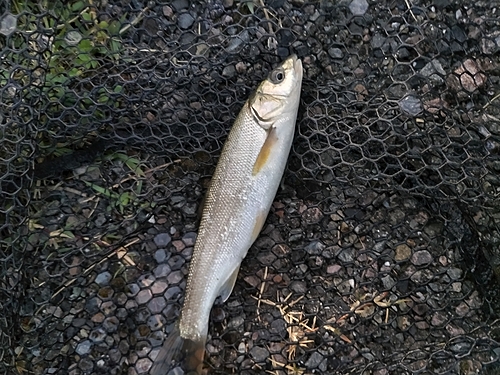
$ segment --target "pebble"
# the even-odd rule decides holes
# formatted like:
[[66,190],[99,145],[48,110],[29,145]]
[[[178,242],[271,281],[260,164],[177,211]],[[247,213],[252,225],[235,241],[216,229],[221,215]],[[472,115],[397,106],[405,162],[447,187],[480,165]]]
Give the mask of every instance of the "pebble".
[[327,273],[330,274],[334,274],[340,271],[341,270],[341,266],[336,264],[332,265],[328,265],[327,268]]
[[296,293],[301,294],[305,294],[307,291],[307,286],[305,282],[303,281],[293,281],[290,286],[290,289]]
[[333,48],[333,47],[328,49],[328,53],[330,56],[331,57],[335,59],[342,59],[344,55],[341,49],[339,48]]
[[108,301],[101,304],[101,310],[105,316],[110,316],[114,313],[117,308],[117,307],[113,301]]
[[414,253],[411,259],[412,264],[419,266],[431,263],[433,259],[431,254],[426,250],[422,250]]
[[108,272],[108,270],[97,275],[95,282],[99,285],[103,286],[108,284],[112,277],[111,273]]
[[268,359],[269,355],[270,355],[268,350],[264,348],[258,346],[254,346],[250,351],[250,354],[256,363],[264,362]]
[[383,277],[382,276],[381,280],[384,287],[387,290],[391,289],[395,284],[396,286],[396,282],[392,276],[388,275],[387,275]]
[[144,289],[139,292],[135,298],[137,302],[139,305],[147,303],[152,297],[152,294],[150,290],[148,289]]
[[395,255],[394,259],[397,261],[402,261],[407,260],[410,258],[411,254],[411,249],[408,245],[404,244],[401,244],[396,247]]
[[158,280],[154,282],[150,289],[153,294],[163,294],[165,290],[166,290],[168,285],[167,284],[164,280]]
[[98,328],[92,331],[91,330],[89,337],[92,342],[96,343],[103,342],[107,334],[106,333],[103,328]]
[[178,12],[189,7],[189,1],[187,0],[173,0],[170,5]]
[[78,364],[79,369],[85,374],[90,374],[93,372],[94,366],[94,361],[92,358],[86,357],[85,358],[81,358]]
[[7,12],[6,12],[2,18],[0,20],[0,34],[7,36],[11,34],[16,30],[17,26],[17,17],[14,15]]
[[414,95],[407,95],[397,103],[399,104],[401,110],[406,113],[412,116],[416,116],[420,113],[422,112],[423,108],[422,109],[422,104],[419,98]]
[[171,19],[173,15],[173,9],[169,6],[165,5],[167,6],[164,6],[162,10],[163,10],[163,15],[168,18]]
[[461,278],[462,274],[462,270],[458,268],[449,268],[447,271],[448,276],[453,280],[457,280]]
[[90,351],[92,346],[92,344],[90,340],[87,340],[80,342],[77,346],[75,350],[77,354],[78,354],[81,356],[87,355]]
[[171,270],[168,264],[160,264],[155,268],[153,272],[155,277],[158,278],[164,277],[168,275],[171,271]]
[[171,236],[167,233],[159,233],[154,237],[154,241],[156,245],[160,248],[163,248],[167,246],[171,241]]
[[327,248],[326,247],[322,242],[318,241],[314,241],[310,243],[304,248],[307,253],[311,255],[318,255],[322,253],[323,249]]
[[318,351],[314,351],[305,363],[306,368],[309,369],[314,369],[319,367],[324,358]]
[[147,305],[149,310],[152,314],[158,314],[162,312],[162,311],[166,306],[166,301],[164,297],[160,297],[156,297],[151,300]]
[[183,250],[186,246],[183,241],[179,240],[174,240],[172,243],[172,244],[175,248],[177,252],[179,252]]
[[224,68],[222,72],[222,76],[226,77],[227,78],[231,78],[235,76],[236,74],[236,69],[234,65],[229,65],[225,67]]
[[155,252],[154,257],[157,263],[163,263],[167,258],[167,254],[165,250],[166,249],[160,249]]
[[235,70],[236,68],[237,73],[242,74],[246,72],[247,71],[247,67],[245,63],[240,61],[235,66]]
[[361,16],[365,14],[368,9],[368,4],[366,0],[354,0],[349,4],[349,9],[353,15],[357,16]]
[[126,288],[126,294],[128,297],[132,297],[136,295],[140,290],[140,288],[137,284],[133,283],[134,284],[129,284]]
[[169,260],[167,264],[168,264],[172,271],[173,270],[181,270],[185,263],[185,260],[183,256],[179,255],[173,255]]
[[119,321],[117,317],[116,316],[112,316],[105,319],[102,324],[104,329],[109,333],[116,332],[118,328],[119,324]]
[[174,271],[170,273],[167,277],[167,282],[168,280],[169,285],[173,285],[178,284],[184,279],[184,275],[180,270],[178,271]]
[[85,307],[86,311],[90,314],[92,315],[98,312],[100,307],[102,303],[101,299],[97,297],[94,297],[87,300]]
[[188,232],[182,238],[182,240],[187,248],[188,247],[194,246],[197,237],[197,233],[195,232]]

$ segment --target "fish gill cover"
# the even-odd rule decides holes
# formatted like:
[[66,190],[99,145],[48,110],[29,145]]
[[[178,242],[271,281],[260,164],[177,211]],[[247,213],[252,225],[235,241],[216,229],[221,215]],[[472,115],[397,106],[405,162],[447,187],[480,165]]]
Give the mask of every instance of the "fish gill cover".
[[231,298],[212,309],[205,367],[208,374],[499,374],[500,360],[500,201],[500,38],[499,3],[491,1],[408,0],[394,1],[211,0],[207,1],[37,1],[15,0],[0,5],[0,374],[145,374],[178,316],[198,223],[197,212],[229,129],[244,101],[275,64],[294,52],[303,60],[304,78],[296,134],[285,177],[262,233],[244,260]]

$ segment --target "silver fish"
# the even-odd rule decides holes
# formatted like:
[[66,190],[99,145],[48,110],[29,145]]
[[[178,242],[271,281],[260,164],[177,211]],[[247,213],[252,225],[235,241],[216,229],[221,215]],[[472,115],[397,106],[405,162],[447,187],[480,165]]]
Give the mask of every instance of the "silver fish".
[[188,374],[201,374],[207,336],[210,311],[217,297],[225,301],[232,292],[242,260],[262,229],[281,180],[292,143],[300,98],[302,78],[302,62],[293,54],[273,70],[246,102],[237,117],[224,146],[208,191],[190,266],[184,302],[178,323],[161,348],[150,371],[151,375],[166,375],[173,360],[182,364]]

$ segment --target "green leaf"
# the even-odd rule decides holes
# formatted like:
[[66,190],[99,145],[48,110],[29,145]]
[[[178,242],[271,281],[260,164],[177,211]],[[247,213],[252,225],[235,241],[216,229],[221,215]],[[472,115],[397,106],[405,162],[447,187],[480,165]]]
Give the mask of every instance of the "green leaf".
[[109,26],[108,22],[104,21],[100,21],[102,22],[99,22],[98,27],[102,29],[108,29]]
[[89,52],[92,50],[93,46],[91,40],[87,39],[83,39],[79,42],[78,47],[81,52]]
[[85,7],[85,3],[82,1],[78,1],[71,5],[71,10],[76,12],[80,11]]
[[91,22],[92,20],[92,16],[91,14],[87,12],[83,12],[81,15],[84,20],[88,22]]
[[118,21],[114,20],[109,24],[108,31],[110,35],[118,35],[121,28],[121,23]]

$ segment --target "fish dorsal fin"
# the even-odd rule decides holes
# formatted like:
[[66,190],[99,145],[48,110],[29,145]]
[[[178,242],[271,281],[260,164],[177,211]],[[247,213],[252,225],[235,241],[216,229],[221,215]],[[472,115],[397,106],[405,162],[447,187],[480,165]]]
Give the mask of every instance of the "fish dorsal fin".
[[278,140],[277,132],[275,127],[271,127],[267,132],[267,136],[265,141],[257,157],[253,167],[252,174],[254,176],[258,174],[266,164],[269,160],[270,155],[273,148]]
[[232,292],[234,285],[236,281],[240,266],[238,265],[223,285],[220,290],[219,294],[220,298],[221,296],[222,302],[225,302],[229,297]]

